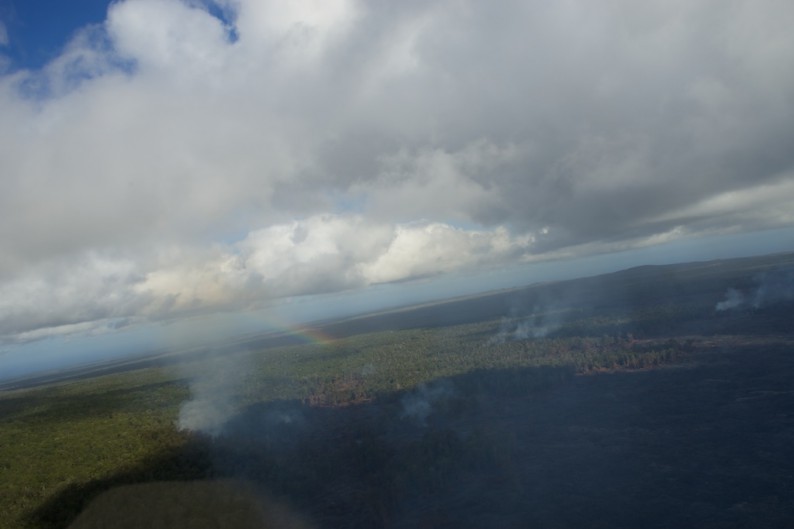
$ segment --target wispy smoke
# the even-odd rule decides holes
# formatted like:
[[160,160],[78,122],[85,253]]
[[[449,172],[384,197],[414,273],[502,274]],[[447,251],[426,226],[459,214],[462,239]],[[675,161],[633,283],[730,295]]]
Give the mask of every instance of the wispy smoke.
[[761,308],[775,304],[788,302],[794,300],[794,269],[787,269],[767,273],[761,276],[760,284],[755,293],[753,304],[757,308]]
[[188,376],[191,394],[191,399],[183,403],[180,409],[178,420],[178,428],[184,430],[198,431],[214,437],[221,434],[227,421],[233,417],[239,409],[240,388],[245,376],[249,362],[250,353],[235,353],[231,355],[224,355],[214,350],[207,359],[186,364],[183,368]]
[[428,418],[433,412],[435,408],[452,399],[455,395],[455,390],[451,383],[447,381],[441,381],[430,384],[422,384],[417,387],[415,391],[407,394],[402,398],[402,417],[410,419],[415,421],[421,425],[425,425]]
[[242,349],[233,349],[229,344],[229,339],[235,332],[234,322],[219,315],[196,318],[185,324],[173,325],[166,331],[170,349],[177,350],[193,349],[195,351],[184,354],[193,355],[178,364],[180,370],[190,387],[190,398],[182,403],[177,421],[177,427],[182,430],[196,431],[215,437],[222,433],[226,423],[230,419],[239,411],[242,388],[250,368],[252,352]]
[[725,299],[717,304],[715,308],[716,311],[725,311],[739,308],[746,304],[746,297],[739,291],[733,288],[729,288],[726,292]]
[[543,338],[560,328],[563,322],[560,310],[534,310],[529,316],[518,316],[518,310],[514,309],[511,312],[511,316],[502,318],[499,329],[496,335],[489,340],[488,344],[497,344],[511,341],[524,340],[531,338]]
[[735,288],[730,288],[726,291],[725,298],[716,304],[715,310],[719,312],[733,310],[761,309],[787,302],[794,300],[794,269],[782,269],[764,273],[755,278],[757,286],[748,292],[743,292]]

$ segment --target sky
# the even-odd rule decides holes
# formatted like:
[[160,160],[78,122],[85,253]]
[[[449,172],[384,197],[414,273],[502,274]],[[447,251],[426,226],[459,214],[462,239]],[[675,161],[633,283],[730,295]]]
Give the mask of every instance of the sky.
[[[103,352],[160,340],[152,328],[219,314],[235,331],[256,327],[238,322],[301,319],[513,284],[628,265],[794,249],[794,4],[785,0],[503,0],[433,0],[394,2],[359,0],[124,0],[114,1],[0,0],[0,353],[0,363],[16,354],[45,363],[93,348]],[[311,309],[301,300],[316,300],[328,310]]]

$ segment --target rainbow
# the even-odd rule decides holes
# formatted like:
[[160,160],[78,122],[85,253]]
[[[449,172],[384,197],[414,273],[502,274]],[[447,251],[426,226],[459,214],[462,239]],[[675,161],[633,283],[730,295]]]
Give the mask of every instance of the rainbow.
[[333,344],[338,338],[327,333],[319,328],[301,324],[289,323],[274,317],[271,314],[265,321],[272,330],[268,333],[272,338],[289,337],[293,337],[298,339],[304,343],[313,345],[326,346]]
[[283,328],[279,332],[284,335],[288,335],[296,337],[308,343],[316,345],[325,346],[329,345],[335,342],[337,338],[325,332],[318,328],[299,325],[294,325]]

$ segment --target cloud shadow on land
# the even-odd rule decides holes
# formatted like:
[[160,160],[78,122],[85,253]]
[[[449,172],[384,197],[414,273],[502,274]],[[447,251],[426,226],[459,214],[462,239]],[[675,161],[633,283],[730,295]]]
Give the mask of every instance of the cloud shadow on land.
[[156,407],[164,407],[163,403],[147,397],[157,393],[169,394],[175,397],[183,396],[185,391],[178,381],[148,383],[129,389],[110,389],[93,393],[89,395],[73,395],[60,393],[55,389],[32,395],[24,394],[14,397],[5,397],[0,402],[0,415],[5,419],[12,419],[23,415],[30,419],[44,421],[48,424],[58,424],[64,422],[84,420],[88,418],[105,416],[120,412],[127,413],[144,413]]
[[213,473],[209,446],[201,439],[192,439],[177,449],[169,449],[142,461],[135,467],[110,476],[79,484],[71,484],[31,513],[29,517],[30,525],[35,527],[64,529],[68,527],[90,502],[103,492],[120,486],[133,484],[166,481],[193,480],[208,479]]
[[690,367],[575,376],[569,368],[529,368],[480,371],[436,380],[414,389],[382,395],[371,401],[332,406],[294,400],[251,405],[229,421],[222,435],[212,438],[196,434],[180,449],[162,453],[123,473],[66,489],[31,515],[38,527],[64,528],[100,492],[121,484],[169,480],[232,478],[251,482],[288,503],[321,528],[434,527],[482,528],[487,527],[740,527],[745,526],[786,527],[794,517],[794,475],[788,449],[794,434],[794,420],[789,413],[794,403],[789,382],[794,373],[788,342],[729,343]]

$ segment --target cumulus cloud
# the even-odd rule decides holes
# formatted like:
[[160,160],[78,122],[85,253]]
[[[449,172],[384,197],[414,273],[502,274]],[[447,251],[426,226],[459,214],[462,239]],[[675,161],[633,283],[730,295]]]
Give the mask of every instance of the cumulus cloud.
[[0,285],[0,335],[16,335],[20,338],[30,338],[43,335],[34,333],[37,329],[50,328],[65,330],[85,330],[80,324],[93,321],[100,322],[133,314],[142,307],[144,300],[131,292],[131,286],[141,279],[135,275],[135,264],[125,258],[89,254],[63,262],[39,264]]
[[0,289],[0,336],[19,341],[45,337],[57,333],[93,331],[113,326],[118,321],[151,321],[212,311],[259,307],[268,300],[303,295],[352,289],[371,285],[497,264],[527,254],[531,240],[514,237],[502,228],[488,231],[461,230],[442,223],[387,224],[370,222],[361,216],[324,215],[272,226],[254,231],[236,243],[201,249],[193,247],[173,247],[156,252],[137,252],[134,258],[118,255],[93,253],[69,263],[43,265],[5,283]]
[[211,11],[207,2],[175,0],[123,0],[111,4],[105,22],[79,30],[60,56],[39,71],[19,70],[0,75],[0,167],[0,330],[6,337],[45,328],[120,317],[161,318],[194,311],[239,308],[277,297],[339,290],[521,260],[605,251],[718,231],[744,231],[791,225],[794,119],[794,6],[775,0],[667,2],[510,0],[494,5],[465,0],[420,2],[218,0]]
[[135,290],[152,302],[148,310],[186,310],[201,308],[235,307],[245,303],[256,305],[260,300],[337,291],[496,264],[528,253],[529,239],[512,237],[503,229],[484,231],[468,231],[437,223],[420,223],[397,225],[370,223],[360,216],[347,217],[325,215],[273,226],[253,232],[236,244],[193,259],[184,257],[173,261],[174,265],[156,269],[135,286]]

